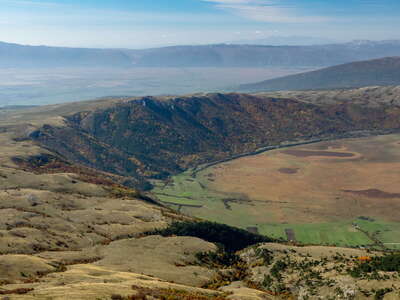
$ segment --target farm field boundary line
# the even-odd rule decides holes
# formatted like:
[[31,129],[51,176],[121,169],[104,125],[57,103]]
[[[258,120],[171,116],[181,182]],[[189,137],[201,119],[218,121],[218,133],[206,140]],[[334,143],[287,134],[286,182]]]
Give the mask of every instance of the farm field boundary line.
[[349,132],[341,136],[327,137],[323,137],[316,139],[307,140],[295,142],[291,142],[289,141],[283,142],[278,145],[268,146],[260,148],[254,151],[236,155],[220,160],[204,164],[200,166],[194,168],[191,174],[191,178],[196,178],[198,173],[216,165],[238,159],[240,158],[258,155],[270,151],[280,149],[288,148],[305,145],[313,144],[321,142],[340,140],[345,139],[358,138],[362,138],[374,136],[387,135],[391,134],[400,133],[400,129],[391,129],[389,130],[365,131],[361,131]]

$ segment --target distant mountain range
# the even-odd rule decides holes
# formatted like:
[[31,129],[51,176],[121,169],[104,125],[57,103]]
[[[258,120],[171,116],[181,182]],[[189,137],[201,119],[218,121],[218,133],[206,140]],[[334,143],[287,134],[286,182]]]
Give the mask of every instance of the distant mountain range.
[[360,60],[365,60],[390,56],[400,56],[400,41],[382,41],[378,42],[368,41],[356,41],[350,43],[306,46],[278,46],[256,45],[229,45],[225,44],[197,46],[178,46],[140,50],[118,49],[94,49],[39,46],[27,46],[0,42],[0,67],[125,67],[254,67],[319,67],[330,66]]
[[320,45],[337,43],[338,42],[327,38],[323,38],[306,36],[270,36],[265,38],[253,39],[245,39],[228,42],[228,44],[232,44],[263,45],[278,46],[283,45],[291,46],[302,45]]
[[370,86],[381,86],[400,85],[400,57],[388,57],[386,58],[356,62],[325,68],[320,70],[303,73],[274,79],[252,84],[241,85],[237,90],[251,92],[271,91],[288,90],[312,90],[325,89],[348,88],[352,88]]
[[126,54],[119,50],[97,49],[73,48],[38,46],[30,46],[0,42],[0,67],[96,67],[100,66],[119,67],[125,67],[130,65],[130,59]]

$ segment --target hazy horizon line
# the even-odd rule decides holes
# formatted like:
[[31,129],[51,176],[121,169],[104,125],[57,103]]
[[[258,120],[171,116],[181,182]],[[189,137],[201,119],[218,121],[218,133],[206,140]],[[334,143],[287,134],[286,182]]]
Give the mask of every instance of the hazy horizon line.
[[[236,41],[225,41],[210,43],[180,43],[162,44],[153,46],[131,47],[120,47],[94,46],[80,46],[51,44],[39,43],[37,44],[33,43],[11,42],[4,40],[0,40],[0,43],[23,46],[32,47],[40,47],[63,48],[97,49],[120,50],[140,50],[161,48],[174,47],[197,46],[204,46],[227,45],[234,45],[241,46],[239,45],[262,46],[319,46],[324,45],[343,44],[361,42],[396,42],[400,41],[400,37],[396,39],[355,39],[343,41],[335,41],[324,43],[314,43],[284,44],[286,43],[278,44],[272,44],[270,45],[261,43],[262,40],[265,40],[271,38],[290,38],[291,36],[272,36],[259,39],[260,44],[256,44],[257,39],[253,39]],[[313,37],[301,37],[304,38],[314,38],[318,39],[318,37]],[[292,36],[293,38],[301,36]]]

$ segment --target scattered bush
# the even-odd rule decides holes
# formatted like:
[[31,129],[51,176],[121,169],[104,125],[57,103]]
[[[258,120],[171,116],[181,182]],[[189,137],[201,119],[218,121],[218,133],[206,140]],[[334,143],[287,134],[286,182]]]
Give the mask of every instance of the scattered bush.
[[383,288],[385,289],[380,289],[375,292],[374,299],[376,300],[380,300],[384,299],[384,296],[388,293],[392,292],[394,290],[391,288]]
[[273,278],[269,275],[264,275],[264,279],[262,283],[263,288],[267,289],[267,290],[271,289],[272,286],[274,282]]
[[256,256],[262,259],[264,264],[265,265],[267,266],[271,264],[273,260],[273,257],[272,252],[267,249],[261,248],[256,248],[255,251]]
[[287,263],[281,260],[280,260],[276,262],[271,269],[270,273],[271,273],[272,276],[281,281],[282,277],[281,273],[285,271],[288,266]]

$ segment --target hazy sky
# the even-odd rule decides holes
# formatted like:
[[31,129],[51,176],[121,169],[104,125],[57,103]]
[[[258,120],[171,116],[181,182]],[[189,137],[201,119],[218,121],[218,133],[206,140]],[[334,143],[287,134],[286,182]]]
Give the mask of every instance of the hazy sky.
[[341,41],[356,39],[400,39],[400,0],[42,0],[0,0],[0,41],[28,44],[36,44],[94,47],[122,47],[139,48],[164,45],[183,44],[217,43],[235,40],[256,39],[271,36],[290,36],[295,35],[319,37]]

